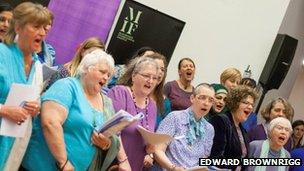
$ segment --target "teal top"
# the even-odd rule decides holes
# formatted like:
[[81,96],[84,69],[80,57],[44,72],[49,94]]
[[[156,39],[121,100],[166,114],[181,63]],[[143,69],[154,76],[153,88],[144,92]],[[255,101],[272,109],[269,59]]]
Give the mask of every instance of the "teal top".
[[[32,54],[33,62],[29,76],[27,78],[24,69],[25,68],[23,54],[21,50],[17,44],[7,45],[0,43],[0,104],[4,104],[8,95],[12,83],[28,84],[32,84],[33,77],[35,73],[35,62],[39,62],[36,54]],[[7,159],[10,153],[12,146],[14,142],[15,138],[6,136],[0,136],[0,153],[1,151],[0,160],[0,170],[3,170]],[[2,120],[0,116],[0,125]]]
[[[68,112],[67,118],[62,125],[63,129],[65,145],[69,161],[72,163],[76,171],[83,171],[88,169],[96,151],[96,147],[91,142],[91,137],[94,129],[96,129],[103,124],[107,117],[106,113],[114,113],[113,107],[108,98],[102,95],[104,103],[104,109],[103,113],[97,111],[93,108],[91,106],[87,100],[80,82],[79,78],[73,78],[69,77],[57,81],[48,89],[42,97],[42,102],[49,101],[53,101],[63,106]],[[56,162],[45,141],[40,124],[40,116],[35,122],[31,139],[26,153],[23,159],[22,166],[27,169],[33,171],[38,170],[51,171],[56,170]],[[111,112],[106,111],[111,109]]]

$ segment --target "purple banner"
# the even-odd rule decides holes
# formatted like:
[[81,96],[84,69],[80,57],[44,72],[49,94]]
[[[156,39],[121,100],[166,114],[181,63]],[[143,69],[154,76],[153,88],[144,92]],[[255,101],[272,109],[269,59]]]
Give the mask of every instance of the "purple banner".
[[56,52],[56,62],[59,64],[64,64],[72,59],[77,49],[81,42],[90,37],[95,36],[99,37],[105,44],[119,6],[121,0],[51,0],[48,7],[53,13],[55,18],[53,25],[47,37],[47,42],[51,44],[55,48]]

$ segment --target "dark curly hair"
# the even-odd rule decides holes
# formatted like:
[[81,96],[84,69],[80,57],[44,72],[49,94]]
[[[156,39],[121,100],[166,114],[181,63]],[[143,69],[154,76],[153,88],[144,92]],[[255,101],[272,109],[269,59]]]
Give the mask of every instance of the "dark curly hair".
[[243,85],[239,85],[241,86],[238,86],[234,89],[233,89],[228,93],[226,101],[226,105],[231,112],[235,112],[239,107],[240,103],[243,99],[245,99],[249,96],[253,98],[254,102],[255,102],[257,98],[257,94],[253,89]]

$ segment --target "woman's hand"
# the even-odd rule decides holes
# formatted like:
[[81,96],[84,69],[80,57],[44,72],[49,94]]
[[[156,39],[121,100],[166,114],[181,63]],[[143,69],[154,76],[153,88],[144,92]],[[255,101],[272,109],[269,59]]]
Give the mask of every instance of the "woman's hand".
[[109,148],[111,145],[111,140],[103,135],[104,134],[99,133],[99,134],[95,131],[93,131],[93,134],[91,139],[92,143],[103,150],[105,150],[109,149]]
[[153,161],[155,160],[151,157],[153,156],[147,155],[146,155],[144,159],[144,166],[145,168],[149,168],[153,166]]
[[177,166],[173,168],[172,171],[185,171],[185,169],[183,167]]
[[20,125],[21,124],[28,118],[29,114],[27,110],[21,107],[17,106],[9,106],[3,105],[1,109],[2,116]]
[[63,166],[62,171],[74,171],[74,168],[70,161],[68,161],[64,167]]
[[128,160],[124,161],[119,164],[119,171],[132,171],[132,170],[128,161]]
[[150,144],[146,145],[146,148],[145,149],[147,154],[151,154],[155,153],[156,148],[155,145],[151,145]]
[[26,102],[23,107],[23,108],[27,110],[29,114],[33,117],[37,116],[40,112],[40,106],[38,101],[28,101],[30,102]]

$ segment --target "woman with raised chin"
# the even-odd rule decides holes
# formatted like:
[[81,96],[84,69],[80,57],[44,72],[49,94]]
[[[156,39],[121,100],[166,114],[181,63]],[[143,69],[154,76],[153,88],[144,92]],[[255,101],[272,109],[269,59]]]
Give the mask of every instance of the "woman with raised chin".
[[[251,158],[290,158],[290,156],[289,152],[285,149],[284,150],[284,146],[287,142],[291,134],[292,130],[291,124],[289,120],[283,117],[279,117],[274,119],[269,123],[267,139],[266,140],[262,140],[252,141],[250,144],[249,149],[249,153],[248,157]],[[288,166],[251,166],[247,168],[248,171],[259,170],[271,170],[286,171],[288,170]]]

